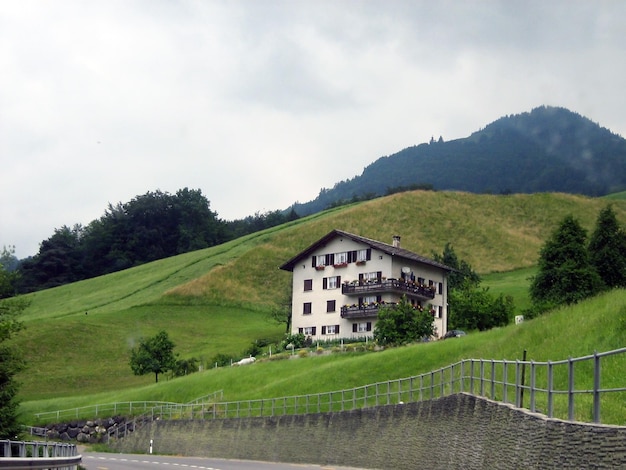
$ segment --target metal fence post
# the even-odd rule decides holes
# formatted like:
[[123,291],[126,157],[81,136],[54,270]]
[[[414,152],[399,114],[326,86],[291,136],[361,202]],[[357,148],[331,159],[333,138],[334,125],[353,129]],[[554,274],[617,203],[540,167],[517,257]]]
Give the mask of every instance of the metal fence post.
[[568,419],[573,421],[574,417],[574,363],[571,357],[568,360]]
[[548,380],[547,389],[548,396],[547,399],[547,405],[548,409],[547,412],[548,417],[553,417],[553,397],[554,393],[553,390],[553,364],[548,360],[547,367],[547,382]]
[[531,359],[531,376],[530,381],[531,379],[530,388],[530,409],[533,413],[535,410],[535,373],[536,367],[535,363]]
[[515,394],[516,398],[515,399],[515,403],[516,407],[521,408],[521,399],[520,376],[520,365],[519,360],[516,359],[515,366]]
[[508,397],[508,363],[507,361],[503,361],[503,380],[502,378],[503,386],[503,402],[507,403]]
[[601,375],[601,358],[595,350],[594,353],[594,374],[593,397],[593,423],[600,423],[600,397]]
[[484,360],[482,359],[480,359],[480,396],[485,396],[484,391]]
[[441,392],[440,397],[443,397],[445,394],[445,390],[444,386],[445,382],[445,375],[443,367],[441,370],[441,379],[440,377],[441,385]]
[[465,367],[464,369],[465,364],[465,360],[462,360],[460,366],[460,393],[463,393],[464,391],[464,381]]

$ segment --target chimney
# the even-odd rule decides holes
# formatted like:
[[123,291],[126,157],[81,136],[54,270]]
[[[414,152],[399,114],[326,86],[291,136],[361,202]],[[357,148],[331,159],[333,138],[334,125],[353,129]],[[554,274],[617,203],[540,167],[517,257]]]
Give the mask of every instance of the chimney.
[[398,235],[394,235],[393,238],[393,247],[396,248],[400,248],[400,243],[401,237]]

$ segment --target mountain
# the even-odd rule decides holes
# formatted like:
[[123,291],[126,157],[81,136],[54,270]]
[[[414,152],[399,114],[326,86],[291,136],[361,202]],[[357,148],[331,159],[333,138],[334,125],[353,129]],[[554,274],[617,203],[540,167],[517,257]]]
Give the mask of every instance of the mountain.
[[445,142],[441,139],[411,147],[389,156],[381,157],[365,168],[361,175],[338,183],[331,189],[323,188],[315,200],[305,203],[294,203],[293,208],[300,215],[307,215],[341,203],[384,195],[399,189],[421,187],[439,190],[455,190],[476,193],[517,193],[560,192],[593,196],[601,196],[626,189],[626,140],[586,118],[563,108],[542,106],[525,113],[503,117],[465,138]]

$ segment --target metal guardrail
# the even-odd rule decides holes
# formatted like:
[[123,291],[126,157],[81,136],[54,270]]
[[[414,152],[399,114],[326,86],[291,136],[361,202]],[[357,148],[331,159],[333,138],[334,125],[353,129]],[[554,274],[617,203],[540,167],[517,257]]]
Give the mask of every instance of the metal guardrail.
[[[220,401],[202,400],[184,404],[169,404],[156,406],[139,417],[128,421],[124,428],[116,430],[110,437],[123,437],[127,431],[156,419],[224,419],[347,411],[363,408],[428,400],[464,392],[515,405],[520,408],[526,407],[533,412],[540,412],[550,417],[573,421],[601,423],[602,402],[611,399],[613,406],[623,407],[624,411],[614,424],[622,425],[626,424],[626,387],[602,387],[603,382],[620,385],[626,382],[623,373],[615,374],[615,370],[623,370],[626,365],[626,347],[612,351],[558,361],[546,361],[466,359],[437,370],[411,377],[386,381],[348,389],[314,394],[239,401]],[[602,365],[610,360],[619,361],[610,369],[614,375],[602,377]]]
[[82,456],[78,454],[76,445],[67,443],[14,441],[8,440],[0,440],[0,469],[9,469],[13,470],[30,469],[52,469],[75,470],[77,469],[82,460]]
[[[101,417],[110,417],[118,415],[123,415],[132,416],[145,413],[156,407],[180,406],[180,404],[171,402],[159,401],[131,401],[127,402],[119,402],[104,404],[100,404],[68,409],[37,413],[33,414],[38,421],[47,421],[54,420],[58,421],[66,419],[77,419],[82,417],[90,419]],[[213,402],[223,397],[223,389],[196,399],[188,403],[191,404]]]
[[[564,420],[601,423],[601,402],[611,394],[625,393],[616,401],[624,402],[626,397],[626,387],[602,388],[602,363],[612,358],[626,364],[626,347],[612,351],[558,361],[541,362],[520,360],[501,360],[467,359],[422,375],[376,383],[350,389],[314,394],[253,400],[164,406],[154,408],[143,417],[147,420],[162,419],[219,419],[300,414],[345,411],[369,407],[427,400],[465,392],[508,403],[523,409],[525,394],[528,398],[528,410]],[[625,382],[621,374],[618,378],[610,377],[613,382]],[[585,369],[579,380],[576,371],[580,369]]]

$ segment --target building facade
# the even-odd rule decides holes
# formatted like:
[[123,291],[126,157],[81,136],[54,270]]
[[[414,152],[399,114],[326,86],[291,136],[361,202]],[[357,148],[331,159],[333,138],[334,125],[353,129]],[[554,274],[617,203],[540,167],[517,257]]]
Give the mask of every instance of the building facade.
[[391,245],[339,230],[334,230],[279,267],[293,273],[292,316],[292,334],[302,333],[306,336],[321,341],[343,338],[355,338],[372,337],[379,309],[383,306],[396,304],[403,295],[417,309],[428,310],[433,316],[436,337],[442,337],[447,331],[447,276],[452,269],[442,264],[401,248],[399,236],[394,236]]

